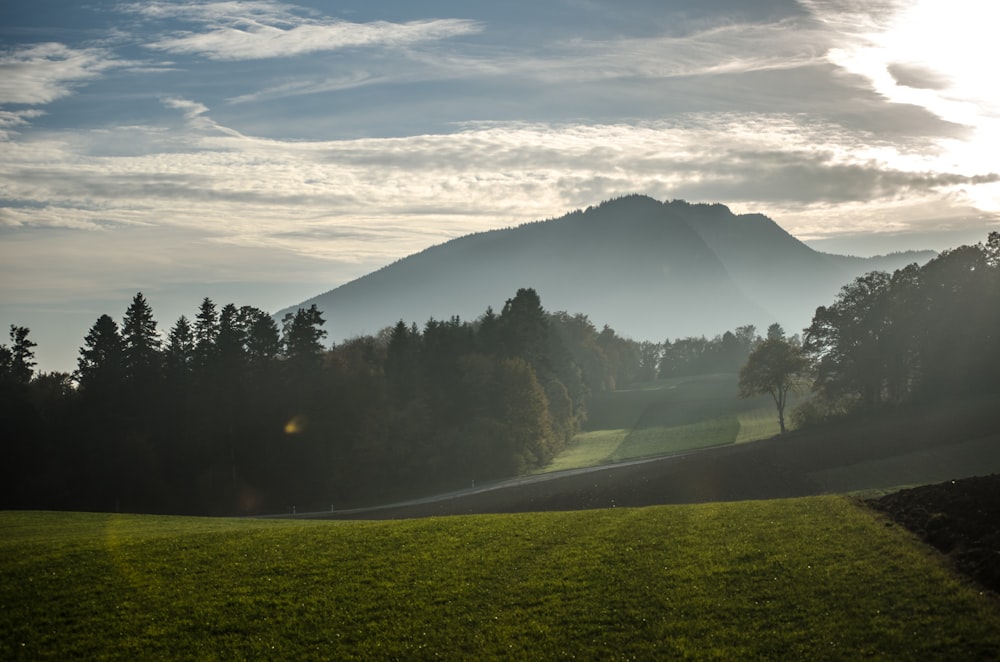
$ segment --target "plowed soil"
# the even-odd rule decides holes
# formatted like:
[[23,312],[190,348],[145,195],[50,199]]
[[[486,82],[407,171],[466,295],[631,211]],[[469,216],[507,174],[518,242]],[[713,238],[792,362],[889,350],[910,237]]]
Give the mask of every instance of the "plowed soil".
[[867,501],[869,506],[886,514],[891,518],[949,557],[956,568],[996,594],[1000,594],[1000,474],[957,480],[905,490]]

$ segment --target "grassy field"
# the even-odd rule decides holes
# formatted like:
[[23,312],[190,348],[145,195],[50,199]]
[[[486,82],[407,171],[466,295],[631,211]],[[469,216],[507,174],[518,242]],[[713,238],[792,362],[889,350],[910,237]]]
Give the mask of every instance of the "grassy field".
[[1000,604],[959,578],[915,539],[842,496],[803,499],[518,515],[495,515],[381,522],[267,521],[53,513],[0,512],[0,659],[528,659],[583,658],[850,659],[869,656],[896,659],[990,659],[1000,647]]
[[591,405],[585,431],[575,437],[572,444],[543,471],[557,471],[728,444],[758,440],[778,434],[779,427],[775,408],[769,396],[743,400],[737,396],[737,374],[717,374],[649,382],[595,397]]

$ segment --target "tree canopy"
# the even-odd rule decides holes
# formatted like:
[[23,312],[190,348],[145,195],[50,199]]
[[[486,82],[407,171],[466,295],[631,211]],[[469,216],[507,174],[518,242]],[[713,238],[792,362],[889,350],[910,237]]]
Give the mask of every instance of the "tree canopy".
[[776,406],[781,434],[786,433],[785,410],[789,393],[803,386],[809,367],[809,362],[798,345],[777,337],[770,337],[759,344],[750,354],[746,363],[739,372],[739,393],[744,398],[767,394],[771,396]]
[[922,267],[911,265],[892,273],[874,272],[861,276],[844,286],[832,304],[819,307],[804,337],[804,349],[817,368],[813,399],[801,413],[803,421],[898,405],[941,396],[995,390],[1000,386],[1000,297],[1000,233],[993,232],[987,242],[946,251]]

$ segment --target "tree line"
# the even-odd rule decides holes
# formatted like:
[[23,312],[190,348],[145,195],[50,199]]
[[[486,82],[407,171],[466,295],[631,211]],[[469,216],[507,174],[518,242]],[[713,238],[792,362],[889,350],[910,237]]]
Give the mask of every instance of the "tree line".
[[801,340],[771,337],[755,346],[740,372],[740,395],[770,394],[776,405],[781,431],[785,432],[784,413],[788,392],[811,385],[811,396],[792,413],[799,428],[900,406],[913,406],[941,399],[996,392],[1000,387],[1000,233],[992,232],[985,243],[948,250],[923,266],[910,265],[891,274],[877,270],[858,277],[842,288],[831,305],[818,307]]
[[945,251],[922,267],[914,264],[890,274],[879,270],[863,275],[843,287],[832,304],[819,307],[803,336],[803,350],[812,367],[812,397],[795,414],[801,425],[854,414],[948,397],[995,391],[1000,387],[1000,233],[991,232],[986,242]]
[[461,487],[542,467],[567,444],[585,419],[588,396],[649,375],[641,344],[618,336],[608,326],[599,332],[585,316],[546,312],[535,290],[521,289],[496,313],[490,308],[474,322],[430,319],[422,328],[401,322],[378,333],[326,347],[323,313],[314,306],[286,315],[280,325],[261,309],[203,300],[193,321],[182,315],[163,337],[145,296],[136,294],[120,323],[102,314],[84,337],[75,373],[34,373],[33,346],[26,327],[11,327],[11,346],[0,346],[0,421],[7,443],[0,506],[211,514],[252,513],[351,506],[380,498]]

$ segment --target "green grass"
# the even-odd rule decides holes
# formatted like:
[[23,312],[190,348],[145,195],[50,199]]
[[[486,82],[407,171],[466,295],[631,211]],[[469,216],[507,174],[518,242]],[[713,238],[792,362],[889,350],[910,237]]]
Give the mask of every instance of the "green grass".
[[1000,605],[955,575],[914,538],[841,496],[778,501],[376,522],[265,521],[48,513],[0,513],[0,659],[419,659],[712,658],[721,659],[990,658],[1000,648]]
[[730,415],[706,419],[693,423],[683,425],[640,428],[629,432],[623,442],[610,458],[614,461],[644,457],[733,443],[739,431],[739,422],[736,416]]
[[595,397],[591,403],[585,431],[577,435],[569,446],[541,471],[546,472],[585,467],[618,461],[647,457],[734,443],[741,443],[771,437],[780,432],[774,405],[768,395],[745,400],[738,397],[737,374],[714,374],[644,383]]
[[588,407],[588,420],[586,426],[588,430],[613,429],[633,429],[649,427],[668,427],[696,423],[702,420],[732,413],[745,408],[748,401],[741,400],[737,394],[737,376],[733,374],[720,374],[664,380],[640,384],[594,397]]
[[584,432],[575,436],[572,444],[543,469],[542,472],[556,471],[600,465],[609,462],[614,454],[624,441],[628,433],[628,430],[598,430],[590,432]]
[[[739,412],[737,417],[739,424],[739,431],[733,443],[743,443],[771,437],[780,434],[780,427],[776,412],[775,406],[770,402],[765,406],[755,409]],[[787,419],[788,414],[793,408],[790,404],[786,412],[786,426],[791,427],[790,423]]]

